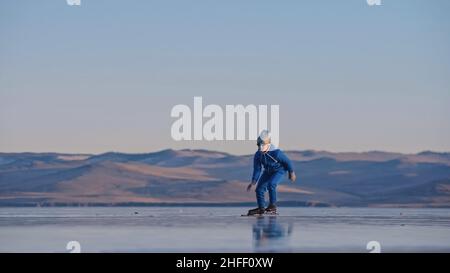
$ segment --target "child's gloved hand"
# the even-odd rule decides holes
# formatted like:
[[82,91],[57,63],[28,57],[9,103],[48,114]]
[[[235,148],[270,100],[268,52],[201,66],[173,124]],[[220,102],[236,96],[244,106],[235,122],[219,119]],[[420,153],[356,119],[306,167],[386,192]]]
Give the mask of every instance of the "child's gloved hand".
[[297,177],[296,176],[295,172],[293,171],[291,172],[289,172],[289,179],[292,181],[290,182],[295,182]]
[[247,187],[247,192],[249,192],[251,190],[252,186],[256,184],[258,182],[256,181],[252,181]]

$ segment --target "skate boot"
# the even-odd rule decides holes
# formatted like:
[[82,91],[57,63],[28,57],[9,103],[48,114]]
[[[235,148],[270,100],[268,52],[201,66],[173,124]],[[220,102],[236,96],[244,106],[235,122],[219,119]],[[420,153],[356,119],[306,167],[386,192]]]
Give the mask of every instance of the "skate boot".
[[265,213],[270,214],[277,214],[277,208],[275,204],[269,204],[269,206],[265,209]]
[[265,209],[263,208],[257,208],[249,210],[247,215],[249,216],[252,215],[260,215],[265,213]]

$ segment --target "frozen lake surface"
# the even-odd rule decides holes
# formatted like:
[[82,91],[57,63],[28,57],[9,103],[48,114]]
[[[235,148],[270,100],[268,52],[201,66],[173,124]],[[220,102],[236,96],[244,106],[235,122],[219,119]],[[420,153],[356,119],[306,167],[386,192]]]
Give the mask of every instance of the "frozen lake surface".
[[382,252],[450,252],[450,209],[389,209],[367,208],[279,208],[280,215],[275,217],[240,217],[250,208],[228,207],[92,207],[88,208],[0,208],[0,252],[67,252],[66,247],[69,241],[80,242],[81,252],[369,252],[366,248],[369,241],[378,241]]

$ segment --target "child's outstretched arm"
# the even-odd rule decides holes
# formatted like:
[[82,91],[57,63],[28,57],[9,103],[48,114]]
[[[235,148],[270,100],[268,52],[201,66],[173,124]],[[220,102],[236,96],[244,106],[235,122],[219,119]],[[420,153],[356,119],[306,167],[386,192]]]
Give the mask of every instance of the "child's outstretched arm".
[[256,152],[254,156],[253,165],[253,172],[251,182],[248,186],[246,191],[250,191],[253,185],[255,185],[259,179],[260,175],[261,175],[262,165],[260,158],[261,158],[258,152]]
[[280,162],[288,172],[289,179],[293,182],[295,182],[296,178],[296,175],[293,169],[293,166],[291,160],[281,151],[280,151],[278,156]]

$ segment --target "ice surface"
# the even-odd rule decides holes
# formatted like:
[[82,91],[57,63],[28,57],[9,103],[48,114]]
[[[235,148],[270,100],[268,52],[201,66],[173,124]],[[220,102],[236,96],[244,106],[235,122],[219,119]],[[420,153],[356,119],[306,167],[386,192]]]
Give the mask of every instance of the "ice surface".
[[228,207],[113,207],[63,208],[0,208],[0,252],[66,252],[66,246],[69,241],[79,241],[82,252],[368,252],[366,246],[369,241],[379,241],[382,252],[450,252],[450,209],[400,209],[356,208],[279,208],[280,216],[262,217],[240,217],[250,208]]

